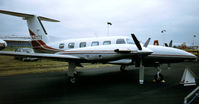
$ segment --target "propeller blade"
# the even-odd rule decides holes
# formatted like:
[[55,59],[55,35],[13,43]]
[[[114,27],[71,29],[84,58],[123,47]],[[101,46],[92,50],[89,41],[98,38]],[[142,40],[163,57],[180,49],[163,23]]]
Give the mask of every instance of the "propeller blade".
[[144,47],[147,47],[151,39],[152,38],[147,38],[149,39],[145,42]]
[[169,44],[169,47],[172,47],[172,39]]
[[168,45],[169,44],[165,43],[165,46],[168,47]]
[[136,45],[139,50],[142,50],[142,48],[139,41],[137,39],[135,35],[133,34],[131,34],[132,37]]

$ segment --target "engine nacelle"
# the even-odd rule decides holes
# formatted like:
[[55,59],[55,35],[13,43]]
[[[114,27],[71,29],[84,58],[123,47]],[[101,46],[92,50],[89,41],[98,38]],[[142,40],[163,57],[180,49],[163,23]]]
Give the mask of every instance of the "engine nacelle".
[[5,41],[1,39],[0,40],[0,50],[1,50],[7,47],[7,45],[6,41]]

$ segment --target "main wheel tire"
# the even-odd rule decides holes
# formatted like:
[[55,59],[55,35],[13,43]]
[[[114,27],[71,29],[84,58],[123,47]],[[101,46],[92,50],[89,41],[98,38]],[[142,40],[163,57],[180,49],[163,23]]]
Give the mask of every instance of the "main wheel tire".
[[121,72],[125,72],[126,70],[125,71],[126,66],[125,65],[121,65],[120,70]]
[[71,84],[75,84],[77,80],[76,77],[69,77],[69,81]]

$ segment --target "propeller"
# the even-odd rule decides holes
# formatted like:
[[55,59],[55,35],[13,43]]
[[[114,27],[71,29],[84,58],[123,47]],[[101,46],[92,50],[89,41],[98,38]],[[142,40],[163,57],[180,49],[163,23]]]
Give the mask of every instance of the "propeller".
[[173,43],[172,39],[169,44],[169,47],[172,47],[172,41]]
[[146,48],[148,45],[151,39],[152,38],[147,38],[149,39],[145,42],[144,47]]
[[169,46],[166,42],[165,45],[167,47],[172,47],[172,41],[173,43],[172,39],[169,44]]
[[139,41],[137,39],[135,35],[133,34],[131,34],[132,37],[136,45],[139,50],[142,50],[142,48]]
[[[139,66],[139,80],[140,84],[143,84],[144,80],[144,66],[143,62],[144,58],[144,55],[140,54],[140,55],[135,56],[134,61],[135,59],[135,66]],[[132,37],[134,41],[136,46],[137,46],[138,50],[142,50],[142,46],[140,44],[140,42],[139,42],[134,34],[131,34]],[[151,38],[147,38],[149,39],[145,42],[144,47],[147,47],[149,43]]]
[[165,43],[165,46],[168,47],[168,45],[169,44]]

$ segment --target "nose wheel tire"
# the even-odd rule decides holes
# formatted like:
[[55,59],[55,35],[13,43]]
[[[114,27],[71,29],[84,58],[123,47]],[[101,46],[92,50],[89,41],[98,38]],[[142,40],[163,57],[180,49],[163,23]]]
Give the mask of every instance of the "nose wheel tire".
[[153,82],[160,83],[165,83],[165,81],[163,75],[159,73],[158,75],[157,73],[154,77],[154,78]]

